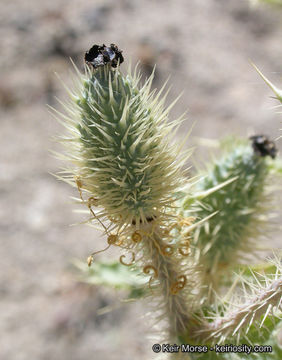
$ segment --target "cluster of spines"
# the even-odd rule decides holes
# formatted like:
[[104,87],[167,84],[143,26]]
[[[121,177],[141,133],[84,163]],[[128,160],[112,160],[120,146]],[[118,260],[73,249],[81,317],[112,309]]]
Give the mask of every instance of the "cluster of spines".
[[164,110],[164,98],[160,99],[163,88],[155,97],[155,92],[150,92],[153,75],[148,79],[141,89],[138,89],[139,79],[138,75],[124,77],[118,69],[112,70],[109,65],[94,71],[87,68],[87,75],[79,94],[75,95],[76,103],[71,112],[75,113],[76,128],[72,130],[76,144],[71,144],[69,156],[77,166],[76,172],[79,176],[81,183],[81,188],[89,192],[96,198],[103,208],[101,215],[116,217],[122,216],[122,223],[135,224],[145,223],[148,218],[159,217],[172,202],[171,193],[176,189],[183,178],[181,171],[185,156],[179,161],[175,160],[179,152],[179,147],[170,145],[171,131],[180,124],[181,120],[167,124],[167,117],[170,107]]
[[[275,266],[275,273],[266,275],[262,273],[258,274],[253,273],[251,279],[248,279],[242,275],[238,275],[239,283],[237,285],[244,293],[240,295],[238,291],[234,293],[231,299],[227,299],[227,295],[222,301],[218,299],[215,301],[217,312],[211,309],[207,317],[202,316],[202,323],[198,326],[198,330],[194,329],[197,339],[207,343],[215,343],[222,344],[230,342],[237,344],[247,341],[251,346],[257,340],[255,336],[260,336],[262,341],[264,337],[269,336],[268,333],[274,330],[279,323],[281,314],[282,296],[282,275],[281,258],[275,257],[272,261]],[[267,323],[271,320],[271,326]],[[265,327],[266,333],[263,330]]]
[[193,209],[193,214],[201,218],[206,218],[217,210],[218,213],[200,226],[197,227],[193,235],[193,244],[197,261],[202,268],[203,282],[207,289],[219,290],[221,276],[231,267],[241,262],[243,258],[255,252],[257,238],[268,223],[261,216],[267,212],[266,206],[269,202],[265,191],[268,172],[265,159],[254,153],[250,143],[232,139],[232,145],[227,146],[223,157],[212,164],[206,173],[205,177],[197,183],[197,191],[204,192],[229,180],[236,179],[229,184],[212,193],[192,206],[190,199],[184,200],[183,209],[189,212]]

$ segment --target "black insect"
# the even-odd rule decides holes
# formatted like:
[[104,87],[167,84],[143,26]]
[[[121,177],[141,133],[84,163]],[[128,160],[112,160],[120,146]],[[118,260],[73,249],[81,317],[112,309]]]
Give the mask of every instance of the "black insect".
[[252,136],[251,135],[250,140],[252,140],[252,145],[255,152],[256,153],[262,157],[269,156],[274,159],[276,156],[278,151],[273,141],[269,140],[269,138],[264,135],[255,135],[257,136]]
[[102,46],[98,45],[93,45],[91,49],[87,52],[85,54],[85,58],[84,56],[85,61],[87,64],[91,64],[95,69],[102,66],[109,64],[113,67],[116,68],[118,64],[121,64],[124,60],[122,53],[115,44],[111,44],[108,48],[104,43]]
[[[150,217],[146,217],[146,221],[149,223],[155,220],[156,218],[156,216],[148,216]],[[132,221],[132,225],[136,225],[136,221],[134,218]],[[140,218],[140,222],[142,225],[142,221]]]

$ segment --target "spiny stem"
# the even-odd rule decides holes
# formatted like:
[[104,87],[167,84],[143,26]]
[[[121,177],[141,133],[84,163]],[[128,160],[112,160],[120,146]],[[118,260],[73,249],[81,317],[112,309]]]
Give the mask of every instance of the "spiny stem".
[[252,324],[261,319],[262,315],[265,314],[265,315],[260,324],[261,327],[265,318],[274,307],[281,307],[282,285],[282,278],[274,279],[266,288],[260,288],[257,294],[250,300],[241,305],[235,310],[226,313],[223,317],[219,317],[210,323],[206,323],[202,329],[197,332],[197,335],[202,339],[208,340],[209,339],[219,338],[221,342],[225,341],[228,338],[233,337],[238,334],[243,335],[239,332],[247,333]]
[[158,290],[162,299],[163,314],[167,319],[169,323],[168,333],[171,341],[176,341],[177,337],[184,333],[189,323],[189,313],[187,307],[187,272],[182,268],[180,260],[175,253],[165,253],[165,249],[167,248],[167,242],[164,240],[162,231],[159,226],[152,224],[146,225],[146,232],[150,234],[143,239],[142,245],[144,257],[143,262],[147,260],[151,263],[153,268],[157,270],[155,273],[158,284],[151,290],[155,291]]

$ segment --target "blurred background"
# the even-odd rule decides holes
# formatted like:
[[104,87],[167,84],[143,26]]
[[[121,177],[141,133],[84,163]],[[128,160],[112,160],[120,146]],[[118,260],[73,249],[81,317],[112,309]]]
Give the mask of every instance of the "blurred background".
[[[47,1],[25,0],[0,0],[0,159],[0,238],[0,360],[47,359],[57,360],[116,359],[153,359],[146,323],[142,317],[146,312],[146,304],[138,303],[122,306],[101,316],[98,309],[116,306],[124,294],[114,290],[85,285],[79,282],[72,261],[76,258],[84,260],[93,251],[104,247],[105,242],[95,230],[84,225],[69,226],[84,219],[75,211],[69,196],[77,196],[76,191],[52,176],[62,166],[48,151],[61,149],[51,138],[64,130],[49,113],[46,104],[62,109],[54,98],[66,99],[66,94],[54,73],[58,73],[61,79],[68,85],[72,67],[69,57],[82,69],[84,52],[94,44],[115,43],[121,48],[126,59],[134,64],[138,61],[146,77],[157,63],[155,87],[159,88],[169,75],[171,88],[168,103],[180,93],[184,94],[171,113],[172,118],[187,110],[187,119],[180,130],[184,134],[195,123],[192,135],[186,146],[199,146],[198,138],[214,139],[229,134],[246,136],[263,133],[277,139],[280,117],[273,108],[278,103],[270,97],[271,93],[250,64],[250,59],[273,81],[281,87],[282,65],[282,10],[268,5],[252,6],[248,0],[92,0],[51,0]],[[194,159],[211,150],[200,145],[196,150]],[[128,64],[122,64],[125,71]],[[112,259],[119,259],[114,253]]]

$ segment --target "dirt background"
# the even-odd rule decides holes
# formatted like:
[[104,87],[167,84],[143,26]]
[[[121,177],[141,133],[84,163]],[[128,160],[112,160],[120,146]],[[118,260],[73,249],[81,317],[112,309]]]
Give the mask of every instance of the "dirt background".
[[[245,136],[257,133],[266,133],[272,137],[277,138],[280,118],[271,107],[277,104],[270,97],[271,93],[250,65],[250,59],[269,77],[281,86],[282,64],[282,10],[270,7],[252,7],[247,0],[139,0],[110,0],[106,1],[74,0],[40,1],[32,0],[0,0],[0,119],[1,123],[0,138],[0,238],[0,360],[37,360],[136,359],[140,360],[153,358],[146,323],[142,318],[146,311],[144,303],[124,306],[102,316],[97,316],[97,310],[108,305],[113,307],[124,294],[112,290],[86,286],[78,282],[71,262],[73,258],[85,259],[91,252],[104,246],[104,242],[94,230],[86,226],[69,226],[82,218],[74,212],[70,197],[76,195],[74,190],[50,176],[62,165],[50,155],[49,150],[60,148],[50,138],[63,130],[47,111],[46,103],[59,108],[54,96],[65,99],[65,92],[55,76],[55,70],[65,82],[69,82],[70,56],[81,68],[83,55],[94,43],[117,43],[127,59],[131,58],[133,64],[140,60],[144,75],[149,73],[153,65],[158,64],[154,87],[159,87],[169,74],[172,87],[169,101],[183,91],[183,95],[171,115],[176,116],[188,109],[187,120],[180,131],[186,132],[195,121],[193,137],[187,142],[187,146],[197,143],[196,136],[212,139],[232,133]],[[196,150],[196,154],[205,152],[210,149]]]

